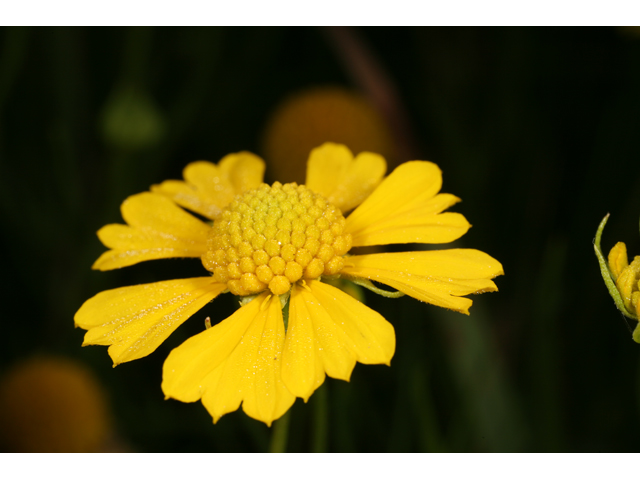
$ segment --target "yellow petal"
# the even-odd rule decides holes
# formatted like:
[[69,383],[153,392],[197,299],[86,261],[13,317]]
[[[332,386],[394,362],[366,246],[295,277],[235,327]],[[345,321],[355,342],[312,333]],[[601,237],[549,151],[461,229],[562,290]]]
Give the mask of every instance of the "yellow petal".
[[225,156],[217,165],[204,161],[193,162],[184,169],[183,174],[186,181],[169,180],[151,187],[152,191],[166,196],[182,206],[213,220],[219,215],[220,211],[230,203],[236,195],[250,189],[256,188],[262,183],[265,166],[263,160],[248,151]]
[[235,361],[239,364],[244,362],[245,371],[249,365],[253,370],[245,376],[245,389],[246,393],[243,403],[243,409],[247,415],[264,422],[270,426],[272,422],[282,416],[291,406],[296,398],[286,389],[281,377],[282,355],[285,334],[281,303],[277,296],[272,296],[268,304],[261,307],[266,317],[263,326],[258,322],[250,327],[244,338],[248,340],[247,346],[243,345],[245,352],[240,348],[231,355],[229,361]]
[[[341,290],[318,281],[310,281],[308,285],[315,302],[309,306],[313,316],[320,315],[320,309],[324,309],[339,329],[343,331],[352,343],[348,346],[355,352],[357,362],[368,364],[385,364],[389,365],[395,351],[395,333],[392,325],[379,314]],[[333,341],[330,337],[326,339],[328,345]]]
[[633,312],[637,314],[640,309],[640,291],[636,290],[632,292],[631,300],[631,304],[633,308],[632,311]]
[[625,243],[619,241],[611,250],[608,256],[608,261],[610,270],[614,280],[616,280],[620,274],[628,265],[627,249]]
[[442,173],[436,164],[424,161],[412,161],[401,165],[392,172],[358,208],[346,218],[345,232],[352,234],[353,246],[365,246],[398,243],[448,243],[464,235],[471,226],[466,219],[459,213],[439,213],[458,202],[458,198],[449,194],[436,195],[442,186]]
[[452,249],[450,250],[376,254],[348,257],[342,273],[349,276],[364,278],[382,283],[422,301],[468,314],[472,301],[460,295],[497,291],[497,287],[490,279],[503,274],[502,265],[496,260],[481,251],[470,249]]
[[[233,315],[208,329],[192,337],[176,348],[172,350],[164,364],[162,389],[166,395],[184,402],[193,402],[199,400],[205,391],[202,380],[226,360],[231,353],[237,346],[249,326],[260,312],[260,302],[254,301],[236,311]],[[240,404],[239,400],[236,410]]]
[[362,152],[354,159],[352,153],[346,146],[332,143],[326,143],[312,151],[308,161],[306,183],[307,187],[323,196],[343,212],[347,212],[361,203],[376,187],[380,182],[386,171],[386,163],[383,157],[374,153]]
[[349,346],[353,343],[320,304],[309,288],[294,285],[291,293],[288,328],[283,353],[283,363],[282,376],[285,384],[291,393],[307,401],[309,397],[324,381],[326,371],[329,376],[348,381],[356,361],[354,350]]
[[368,364],[389,364],[395,350],[395,335],[393,326],[380,315],[337,288],[317,281],[310,281],[304,286],[294,285],[291,293],[288,329],[283,353],[282,374],[283,381],[291,393],[306,400],[324,381],[325,373],[332,377],[348,381],[356,361]]
[[226,285],[215,283],[212,277],[201,277],[153,283],[119,288],[102,292],[86,301],[76,314],[74,319],[77,326],[87,330],[83,345],[111,345],[108,351],[115,365],[146,356],[151,353],[181,324],[224,290]]
[[640,277],[640,256],[636,256],[632,262],[620,272],[616,280],[616,285],[621,296],[625,306],[629,312],[633,312],[637,309],[632,303],[632,292],[638,288],[638,280]]
[[121,207],[122,216],[128,225],[116,224],[107,225],[98,231],[98,236],[104,245],[111,249],[100,256],[92,268],[104,271],[132,265],[147,260],[166,258],[199,257],[206,252],[207,235],[211,228],[206,224],[177,206],[170,200],[162,196],[147,192],[132,196],[125,200]]
[[287,411],[296,399],[286,388],[281,379],[281,354],[284,341],[284,326],[279,298],[264,293],[234,313],[231,317],[186,341],[171,352],[164,365],[162,389],[167,396],[183,401],[196,401],[199,397],[216,422],[222,415],[236,410],[242,402],[243,409],[248,415],[269,425]]

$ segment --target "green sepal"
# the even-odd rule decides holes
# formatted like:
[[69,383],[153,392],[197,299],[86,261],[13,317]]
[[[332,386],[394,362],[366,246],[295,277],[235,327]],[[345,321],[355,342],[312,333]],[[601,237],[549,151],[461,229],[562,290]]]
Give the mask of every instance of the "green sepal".
[[[638,321],[638,317],[634,314],[628,311],[624,304],[616,285],[600,246],[602,233],[610,214],[607,214],[600,223],[594,241],[594,249],[600,265],[601,274],[609,292],[614,301],[617,308],[621,311],[624,316]],[[633,337],[636,342],[640,343],[640,331],[637,327],[634,332]]]
[[640,323],[638,323],[633,333],[633,337],[632,335],[633,340],[637,343],[640,343]]
[[237,298],[239,302],[241,307],[242,307],[248,304],[255,299],[258,295],[259,294],[253,294],[255,295],[239,296],[235,297]]
[[398,291],[391,292],[389,291],[383,290],[375,286],[370,280],[361,278],[347,277],[353,283],[369,290],[379,295],[383,296],[387,298],[397,298],[401,297],[405,295],[405,293]]
[[[284,294],[278,296],[281,303],[284,325],[286,331],[288,327],[289,309],[289,300],[291,291],[289,291]],[[241,307],[245,306],[261,294],[253,294],[255,295],[241,296],[236,296],[239,302]]]
[[279,297],[282,307],[282,311],[285,333],[288,329],[289,311],[290,301],[289,303],[290,295],[290,291],[280,296]]

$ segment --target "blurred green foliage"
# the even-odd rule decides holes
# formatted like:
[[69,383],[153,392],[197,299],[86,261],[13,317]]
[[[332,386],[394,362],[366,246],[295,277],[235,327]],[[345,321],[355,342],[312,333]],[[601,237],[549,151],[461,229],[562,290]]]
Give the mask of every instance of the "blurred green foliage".
[[[631,256],[640,252],[637,227],[640,202],[640,39],[632,30],[556,28],[370,28],[354,30],[393,82],[414,134],[417,158],[434,161],[444,170],[444,190],[464,199],[454,210],[463,213],[475,227],[454,245],[483,250],[503,262],[506,275],[495,280],[501,292],[475,296],[470,318],[405,298],[390,300],[365,292],[368,303],[396,326],[397,352],[390,367],[357,365],[350,383],[330,380],[305,404],[298,399],[290,414],[287,443],[288,451],[633,451],[640,449],[640,351],[603,285],[591,242],[601,217],[613,213],[602,246],[606,252],[618,240],[627,242]],[[248,150],[259,153],[260,138],[271,111],[290,93],[317,85],[338,85],[360,89],[325,30],[289,28],[5,28],[0,31],[0,217],[4,280],[2,290],[4,346],[0,351],[0,371],[33,352],[53,352],[78,359],[92,368],[107,387],[123,442],[138,451],[268,451],[272,431],[238,411],[223,417],[215,427],[202,405],[165,401],[160,388],[162,364],[170,350],[204,328],[203,318],[223,319],[236,309],[230,296],[222,296],[187,322],[151,356],[113,369],[105,347],[80,348],[84,331],[73,329],[73,315],[82,302],[103,289],[202,274],[198,260],[156,261],[102,274],[89,268],[103,249],[94,233],[104,224],[120,222],[119,205],[126,197],[168,178],[179,178],[186,163],[199,159],[216,161],[229,152]]]

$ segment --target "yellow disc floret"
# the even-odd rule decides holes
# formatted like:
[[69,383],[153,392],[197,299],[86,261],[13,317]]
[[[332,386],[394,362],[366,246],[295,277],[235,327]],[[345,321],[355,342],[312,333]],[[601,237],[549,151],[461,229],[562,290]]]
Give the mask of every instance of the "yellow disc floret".
[[301,185],[293,183],[283,185],[277,182],[271,186],[264,184],[237,197],[221,214],[215,222],[208,239],[208,250],[201,259],[206,269],[212,272],[216,281],[225,284],[232,293],[240,296],[253,295],[268,289],[276,296],[288,292],[292,284],[302,279],[315,279],[323,275],[337,275],[344,266],[343,256],[351,249],[351,235],[343,233],[345,220],[339,209],[331,204],[324,198]]

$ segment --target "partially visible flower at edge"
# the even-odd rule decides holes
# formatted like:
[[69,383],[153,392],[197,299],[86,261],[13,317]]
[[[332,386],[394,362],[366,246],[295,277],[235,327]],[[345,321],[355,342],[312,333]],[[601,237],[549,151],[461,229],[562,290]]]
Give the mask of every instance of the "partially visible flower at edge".
[[[628,261],[627,250],[625,243],[619,241],[610,251],[606,261],[600,246],[602,233],[609,217],[608,213],[603,219],[598,227],[594,241],[594,249],[600,265],[601,273],[609,292],[618,308],[624,316],[639,321],[640,313],[640,256],[635,256],[630,265]],[[634,341],[640,344],[640,323],[638,323],[632,335]]]
[[[109,353],[115,365],[146,356],[155,350],[177,327],[221,293],[229,291],[241,298],[241,307],[227,319],[186,340],[171,352],[164,364],[162,388],[166,397],[190,403],[200,399],[215,421],[242,406],[246,414],[269,425],[289,409],[297,396],[307,400],[328,376],[348,381],[356,362],[389,365],[395,350],[395,329],[381,315],[323,280],[347,279],[386,296],[402,293],[432,304],[467,314],[472,301],[462,295],[498,291],[491,279],[504,273],[500,263],[485,253],[471,249],[348,255],[352,247],[412,243],[448,243],[460,237],[471,227],[462,214],[441,212],[459,201],[455,195],[439,193],[443,180],[439,167],[428,161],[412,161],[399,166],[385,179],[386,161],[378,154],[363,152],[355,158],[346,146],[328,143],[311,151],[305,185],[262,184],[264,162],[248,152],[228,155],[216,165],[202,161],[189,164],[184,171],[185,181],[166,181],[147,192],[129,197],[121,206],[126,225],[105,225],[97,235],[109,249],[93,264],[95,269],[108,270],[158,258],[198,257],[213,275],[125,287],[102,292],[85,302],[75,316],[76,325],[87,330],[83,344],[109,345]],[[212,227],[179,207],[186,208],[213,221]],[[374,286],[372,280],[399,291],[387,293]],[[345,218],[342,214],[356,208]]]

